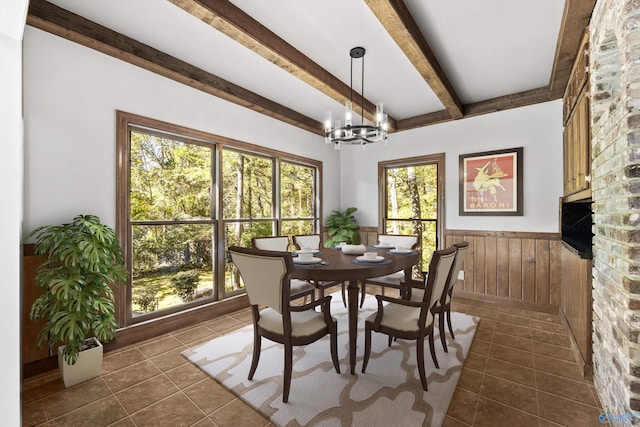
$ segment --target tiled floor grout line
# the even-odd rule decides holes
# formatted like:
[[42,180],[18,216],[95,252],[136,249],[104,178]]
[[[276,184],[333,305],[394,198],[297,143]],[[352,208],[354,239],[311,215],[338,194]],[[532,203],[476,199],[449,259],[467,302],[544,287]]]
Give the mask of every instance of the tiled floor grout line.
[[477,417],[478,409],[482,395],[481,395],[484,384],[484,381],[487,374],[486,369],[491,352],[491,348],[493,344],[493,334],[495,330],[495,320],[493,323],[493,328],[491,329],[491,333],[489,343],[489,348],[487,353],[482,371],[482,378],[478,392],[478,396],[476,404],[474,410],[473,420],[471,426],[475,425],[476,417]]

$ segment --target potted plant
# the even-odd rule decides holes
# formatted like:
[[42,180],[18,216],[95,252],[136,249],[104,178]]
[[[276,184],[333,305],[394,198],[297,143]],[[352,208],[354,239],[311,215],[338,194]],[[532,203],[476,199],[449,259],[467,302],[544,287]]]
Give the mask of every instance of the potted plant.
[[325,247],[333,247],[343,243],[351,245],[359,245],[361,242],[361,238],[358,231],[360,227],[357,223],[354,214],[358,209],[354,207],[350,207],[343,212],[333,210],[331,214],[327,216],[326,223],[328,230],[328,237],[329,237],[325,243]]
[[58,352],[59,367],[66,387],[85,381],[100,374],[102,359],[102,345],[96,339],[106,342],[114,338],[117,325],[115,316],[114,297],[110,285],[128,283],[128,272],[124,264],[124,256],[117,237],[113,229],[101,223],[96,215],[78,215],[69,224],[42,226],[31,232],[28,237],[36,237],[35,253],[47,259],[36,270],[36,284],[45,291],[32,304],[30,316],[33,320],[44,319],[45,323],[37,335],[37,344],[40,349],[47,342],[50,350],[57,343],[63,343]]

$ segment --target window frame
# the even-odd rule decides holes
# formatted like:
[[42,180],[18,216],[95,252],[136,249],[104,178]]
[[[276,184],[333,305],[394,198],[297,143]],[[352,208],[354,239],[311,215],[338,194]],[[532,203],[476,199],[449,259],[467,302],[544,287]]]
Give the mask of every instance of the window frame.
[[[281,228],[280,163],[284,161],[315,168],[316,190],[314,206],[318,230],[322,230],[321,205],[322,162],[316,160],[197,130],[121,111],[116,111],[116,232],[123,247],[127,269],[131,272],[132,262],[132,240],[131,226],[133,222],[130,216],[130,144],[129,131],[133,128],[158,136],[173,138],[190,143],[211,147],[212,151],[211,196],[210,218],[190,220],[186,223],[205,223],[213,225],[212,236],[212,261],[214,274],[214,296],[204,301],[182,304],[173,309],[151,312],[133,317],[131,303],[131,280],[127,285],[114,288],[116,315],[118,323],[122,328],[150,321],[158,321],[169,315],[174,321],[171,325],[182,325],[180,318],[194,318],[193,310],[202,310],[208,313],[217,313],[215,305],[245,293],[242,289],[225,293],[224,289],[226,250],[224,228],[226,223],[223,217],[223,178],[222,157],[224,148],[272,160],[274,165],[272,185],[273,189],[273,211],[275,218],[259,220],[275,221],[274,233],[279,233]],[[172,221],[142,221],[146,223],[175,223]],[[170,331],[173,326],[166,325]]]
[[[398,218],[391,219],[387,217],[388,208],[387,203],[387,185],[386,178],[388,169],[416,166],[430,165],[435,164],[437,167],[437,190],[436,229],[436,249],[440,249],[444,241],[445,219],[444,215],[445,185],[445,153],[439,153],[413,157],[383,161],[378,163],[378,227],[378,234],[386,234],[386,226],[388,221],[393,220],[399,220]],[[404,218],[400,220],[416,220],[425,221],[424,219],[406,219]],[[433,221],[431,218],[426,221]]]

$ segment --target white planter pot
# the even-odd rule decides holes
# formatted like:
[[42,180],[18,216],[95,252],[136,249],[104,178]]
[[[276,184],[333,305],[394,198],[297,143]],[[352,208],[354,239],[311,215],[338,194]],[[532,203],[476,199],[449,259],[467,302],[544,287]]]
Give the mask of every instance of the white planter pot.
[[342,246],[342,252],[346,254],[355,255],[362,255],[366,250],[366,246],[361,244],[357,245],[355,245],[347,244]]
[[77,361],[74,365],[70,365],[65,362],[63,356],[63,352],[64,346],[60,346],[58,350],[58,364],[65,386],[69,387],[99,376],[102,368],[103,350],[103,346],[97,338],[92,338],[99,346],[80,351]]

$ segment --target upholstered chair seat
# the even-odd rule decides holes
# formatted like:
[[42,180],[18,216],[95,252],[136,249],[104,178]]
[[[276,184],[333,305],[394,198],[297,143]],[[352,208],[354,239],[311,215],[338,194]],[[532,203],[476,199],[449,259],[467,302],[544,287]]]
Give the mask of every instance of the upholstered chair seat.
[[[419,306],[406,306],[390,303],[384,305],[384,315],[381,321],[380,325],[384,327],[394,329],[405,332],[418,332],[420,328],[419,320],[421,309]],[[433,313],[428,312],[425,324],[427,327],[433,323]],[[372,322],[376,319],[377,313],[374,313],[365,320]]]
[[[323,313],[310,310],[302,312],[291,312],[291,337],[304,337],[312,335],[319,332],[327,327],[324,318]],[[260,318],[257,325],[264,330],[279,334],[284,334],[283,319],[281,314],[271,308],[267,308],[260,311]]]

